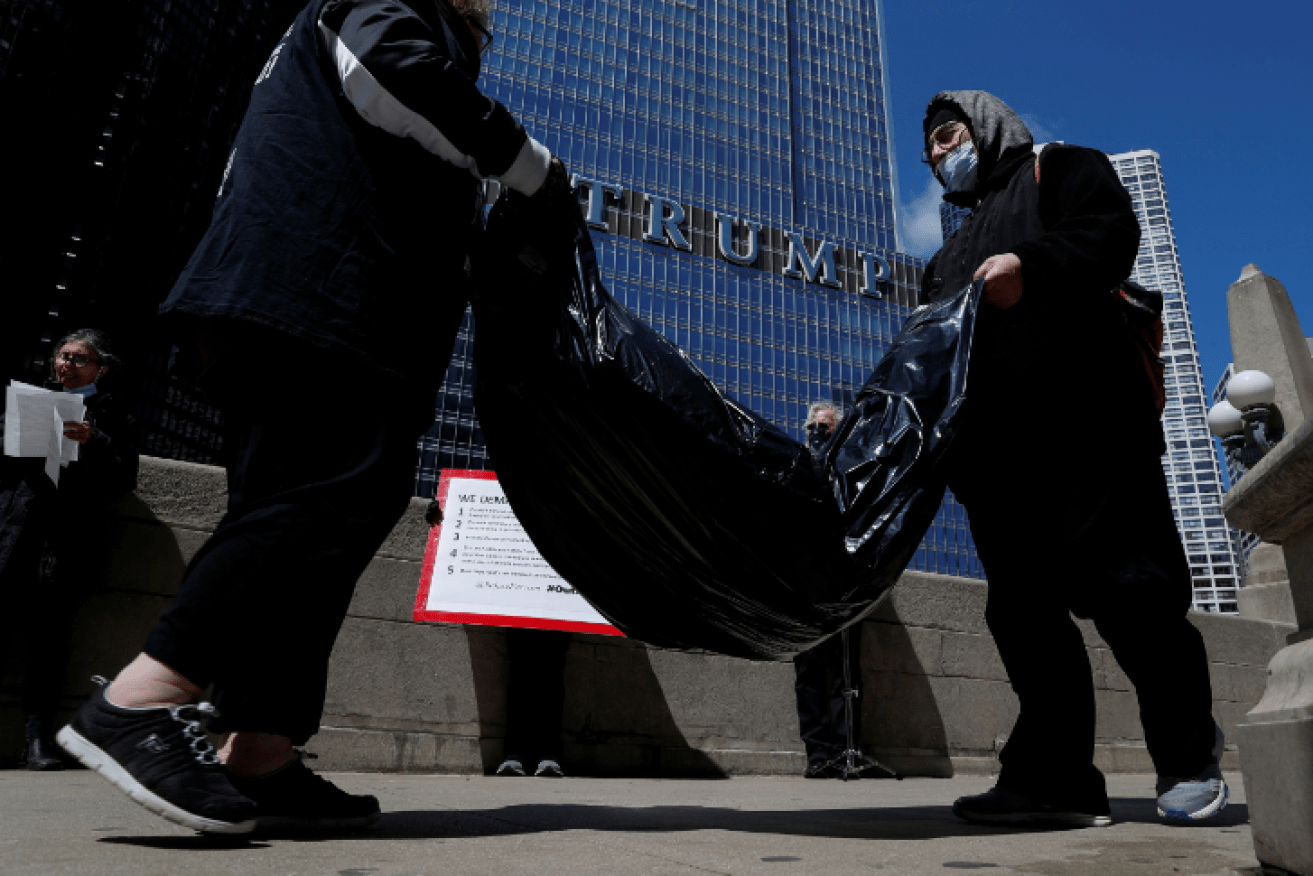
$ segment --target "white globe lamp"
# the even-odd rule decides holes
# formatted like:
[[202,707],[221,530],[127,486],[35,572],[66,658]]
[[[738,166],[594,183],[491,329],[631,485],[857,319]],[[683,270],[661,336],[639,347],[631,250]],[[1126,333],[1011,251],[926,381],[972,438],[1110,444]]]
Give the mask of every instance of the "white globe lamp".
[[1254,405],[1269,405],[1275,401],[1276,387],[1272,379],[1263,372],[1255,370],[1248,370],[1237,373],[1227,384],[1228,401],[1236,408],[1242,411]]
[[1211,408],[1207,416],[1207,423],[1212,434],[1221,438],[1239,434],[1243,431],[1243,422],[1241,414],[1229,401],[1223,400]]

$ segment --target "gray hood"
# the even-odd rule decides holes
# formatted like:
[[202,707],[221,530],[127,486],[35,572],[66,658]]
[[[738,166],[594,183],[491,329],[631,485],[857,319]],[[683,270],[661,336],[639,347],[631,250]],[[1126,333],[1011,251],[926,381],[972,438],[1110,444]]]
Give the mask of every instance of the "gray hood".
[[985,185],[996,168],[1010,159],[1031,151],[1033,144],[1031,133],[1019,117],[1001,100],[986,91],[942,91],[929,102],[923,122],[923,144],[930,133],[928,127],[931,120],[944,104],[955,108],[968,119],[979,160],[977,173],[978,189]]

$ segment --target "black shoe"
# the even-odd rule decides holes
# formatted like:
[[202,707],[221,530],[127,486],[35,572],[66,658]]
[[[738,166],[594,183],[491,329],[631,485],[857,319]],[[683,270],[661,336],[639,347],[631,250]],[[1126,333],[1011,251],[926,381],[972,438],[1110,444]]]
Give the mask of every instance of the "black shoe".
[[299,751],[297,759],[269,775],[251,778],[233,775],[232,780],[235,787],[258,806],[258,830],[261,834],[351,830],[369,826],[381,817],[379,801],[371,795],[350,795],[309,769],[302,761]]
[[1035,802],[1022,795],[1001,787],[996,787],[982,794],[958,799],[954,804],[953,813],[960,818],[969,822],[996,825],[1015,825],[1061,827],[1102,827],[1112,825],[1110,811],[1086,812],[1060,809]]
[[58,744],[88,767],[94,769],[146,808],[177,824],[207,833],[244,834],[255,828],[256,807],[233,787],[229,773],[219,761],[202,728],[202,720],[217,713],[210,703],[162,708],[128,709],[116,706],[105,698],[106,681],[99,679],[101,686],[57,735]]
[[56,771],[65,769],[65,764],[59,756],[59,749],[48,736],[41,735],[27,738],[24,750],[19,759],[19,767],[32,771]]

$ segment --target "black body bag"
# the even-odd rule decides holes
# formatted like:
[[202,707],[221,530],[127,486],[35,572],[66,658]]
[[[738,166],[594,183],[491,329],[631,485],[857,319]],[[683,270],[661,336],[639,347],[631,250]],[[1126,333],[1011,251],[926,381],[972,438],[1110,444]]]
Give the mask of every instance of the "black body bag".
[[955,298],[913,313],[822,454],[816,460],[801,443],[719,390],[675,344],[628,312],[602,285],[589,233],[573,197],[547,220],[523,198],[506,198],[495,206],[474,265],[476,407],[488,450],[511,507],[545,560],[625,635],[651,644],[761,659],[792,656],[865,616],[896,582],[935,515],[945,489],[939,465],[960,417],[978,293],[969,288]]

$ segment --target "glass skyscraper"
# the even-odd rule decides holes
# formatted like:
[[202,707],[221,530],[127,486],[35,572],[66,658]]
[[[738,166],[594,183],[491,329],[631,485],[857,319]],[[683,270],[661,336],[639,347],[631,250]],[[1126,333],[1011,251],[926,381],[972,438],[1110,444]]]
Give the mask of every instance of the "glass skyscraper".
[[[720,387],[801,439],[807,403],[823,398],[848,406],[915,304],[923,261],[899,252],[895,218],[897,200],[880,0],[527,0],[496,12],[496,44],[485,65],[481,88],[504,103],[576,176],[576,189],[593,227],[604,281],[619,300],[686,350]],[[467,322],[438,404],[434,427],[421,442],[416,493],[431,496],[438,468],[496,468],[483,449],[472,407],[468,346],[475,327]],[[949,498],[913,564],[913,569],[981,576],[963,509]]]
[[1162,356],[1165,363],[1167,405],[1162,419],[1168,448],[1163,460],[1172,499],[1174,515],[1188,555],[1194,586],[1194,606],[1196,610],[1230,613],[1237,612],[1236,592],[1240,574],[1238,553],[1220,505],[1224,489],[1213,440],[1206,424],[1206,395],[1165,187],[1160,158],[1156,152],[1143,150],[1109,156],[1131,196],[1143,232],[1132,279],[1148,288],[1162,291],[1165,300],[1163,318],[1165,332]]

